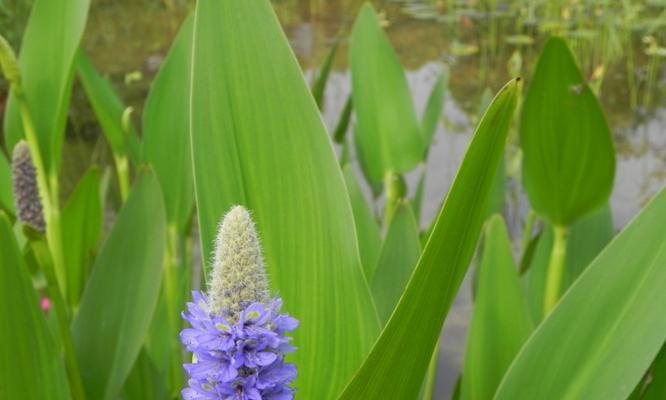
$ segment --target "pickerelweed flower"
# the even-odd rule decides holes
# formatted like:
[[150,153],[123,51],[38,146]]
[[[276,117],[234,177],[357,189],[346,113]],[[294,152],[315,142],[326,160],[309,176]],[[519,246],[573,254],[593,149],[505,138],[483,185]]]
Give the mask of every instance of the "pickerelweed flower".
[[37,172],[33,162],[30,149],[28,143],[22,140],[15,145],[12,156],[12,175],[15,198],[15,204],[19,220],[24,224],[40,232],[44,233],[46,228],[37,180]]
[[287,314],[280,314],[282,300],[278,297],[270,298],[269,287],[259,240],[254,224],[247,210],[241,206],[236,206],[224,217],[218,233],[214,262],[208,294],[193,291],[193,302],[188,303],[188,313],[182,314],[192,327],[181,331],[181,340],[187,350],[193,353],[193,363],[183,365],[189,376],[188,385],[182,393],[185,400],[288,400],[294,398],[294,389],[289,386],[297,376],[296,366],[284,361],[285,354],[295,351],[285,333],[297,329],[298,321]]

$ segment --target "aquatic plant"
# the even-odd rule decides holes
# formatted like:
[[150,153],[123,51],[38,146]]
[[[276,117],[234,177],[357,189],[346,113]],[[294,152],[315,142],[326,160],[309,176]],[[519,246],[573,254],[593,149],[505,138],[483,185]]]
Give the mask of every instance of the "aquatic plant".
[[[488,91],[464,159],[436,218],[426,222],[422,210],[428,152],[439,130],[449,71],[442,68],[422,116],[417,116],[403,70],[373,6],[364,4],[349,36],[352,89],[332,139],[321,119],[326,83],[340,45],[334,45],[310,89],[268,0],[198,0],[193,16],[187,17],[150,90],[139,126],[114,86],[83,52],[81,44],[89,4],[87,0],[35,0],[18,59],[6,41],[0,41],[0,66],[12,89],[4,117],[5,148],[0,157],[0,398],[21,399],[280,399],[432,399],[436,379],[439,335],[465,277],[473,269],[474,309],[458,393],[464,399],[661,398],[665,377],[666,237],[666,192],[658,193],[623,231],[615,233],[608,201],[613,185],[615,161],[613,140],[595,91],[588,85],[564,39],[555,37],[546,42],[522,102],[523,78],[511,79],[493,95]],[[91,167],[67,197],[61,181],[64,135],[74,76],[80,81],[112,153],[112,168]],[[507,180],[521,172],[529,210],[519,250],[513,244],[502,215]],[[507,158],[505,148],[508,137],[520,138],[519,156]],[[17,222],[46,228],[44,234],[17,228]],[[53,309],[44,314],[38,299],[48,298]],[[213,255],[198,269],[196,254]],[[12,155],[17,185],[12,185]],[[409,177],[421,178],[415,188]],[[521,111],[519,127],[513,117]]]

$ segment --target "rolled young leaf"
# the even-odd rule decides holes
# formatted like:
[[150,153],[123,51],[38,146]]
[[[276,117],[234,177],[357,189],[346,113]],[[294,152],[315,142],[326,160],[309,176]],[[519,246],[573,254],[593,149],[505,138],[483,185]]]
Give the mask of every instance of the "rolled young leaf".
[[666,217],[666,190],[662,190],[649,204],[593,261],[564,295],[557,306],[535,331],[510,368],[495,396],[497,400],[522,398],[547,399],[625,399],[632,391],[658,352],[666,338],[666,319],[662,316],[666,305],[666,292],[663,287],[666,277],[666,232],[663,222]]
[[491,187],[502,157],[511,120],[516,106],[519,89],[519,78],[508,83],[496,97],[481,121],[478,127],[445,203],[436,221],[420,259],[395,310],[363,365],[341,395],[339,399],[413,399],[418,393],[446,316],[470,263],[486,213]]
[[218,222],[231,206],[241,204],[251,211],[263,240],[264,253],[273,289],[284,299],[286,312],[303,322],[292,342],[300,350],[286,358],[298,366],[299,379],[294,383],[303,399],[329,399],[336,395],[358,367],[369,350],[379,330],[378,318],[361,268],[351,207],[334,151],[318,110],[292,51],[268,0],[199,0],[195,14],[190,125],[195,184],[203,253],[210,254]]

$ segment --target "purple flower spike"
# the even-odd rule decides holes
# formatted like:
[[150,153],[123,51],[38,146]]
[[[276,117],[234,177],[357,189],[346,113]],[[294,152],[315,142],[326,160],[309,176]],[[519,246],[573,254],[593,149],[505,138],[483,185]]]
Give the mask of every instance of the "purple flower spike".
[[183,365],[189,377],[188,387],[181,391],[185,400],[293,400],[295,390],[289,386],[298,377],[295,364],[285,363],[284,355],[295,350],[285,334],[298,328],[298,321],[287,314],[280,314],[282,300],[278,297],[267,300],[268,285],[256,231],[248,212],[243,207],[235,207],[225,216],[218,235],[215,264],[208,296],[199,292],[193,292],[193,302],[188,303],[188,312],[182,316],[192,326],[181,331],[180,338],[187,351],[193,353],[193,363]]

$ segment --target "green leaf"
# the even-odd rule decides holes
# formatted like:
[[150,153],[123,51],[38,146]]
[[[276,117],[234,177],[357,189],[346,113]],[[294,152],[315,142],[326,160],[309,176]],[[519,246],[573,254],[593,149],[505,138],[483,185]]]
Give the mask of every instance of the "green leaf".
[[339,43],[339,38],[336,39],[325,60],[320,70],[312,90],[313,96],[317,105],[320,110],[324,110],[325,90],[335,57],[336,56]]
[[165,217],[161,191],[154,173],[147,171],[142,173],[129,196],[96,260],[81,301],[81,306],[72,328],[74,341],[86,391],[89,398],[100,399],[116,399],[139,353],[153,314],[159,293],[166,236]]
[[469,333],[462,377],[461,398],[474,400],[491,399],[510,364],[532,331],[533,327],[515,263],[513,259],[511,243],[504,221],[500,215],[494,215],[487,223],[482,259],[478,274],[478,281],[473,314]]
[[[35,0],[31,14],[23,37],[19,59],[23,91],[28,104],[36,131],[37,138],[47,174],[56,175],[59,168],[67,113],[71,95],[74,61],[84,29],[90,0]],[[5,114],[4,127],[7,147],[11,149],[24,136],[18,105],[12,91]]]
[[508,131],[516,104],[519,90],[518,79],[507,84],[497,96],[479,125],[448,196],[411,278],[395,310],[365,362],[342,394],[340,399],[411,399],[418,393],[446,316],[471,261],[486,213],[492,184],[501,160]]
[[[569,240],[567,242],[567,246],[565,266],[565,278],[563,292],[567,289],[613,237],[614,231],[610,206],[606,206],[582,218],[572,226]],[[543,317],[543,301],[548,265],[553,242],[553,227],[548,225],[544,227],[536,246],[529,270],[525,277],[528,300],[533,321],[539,322]]]
[[342,111],[335,129],[333,136],[334,141],[339,144],[346,146],[347,144],[346,138],[350,120],[352,112],[352,97],[350,94],[345,103],[345,105]]
[[144,347],[140,352],[131,372],[128,377],[123,389],[123,400],[152,400],[169,399],[163,376],[161,376],[151,358]]
[[662,222],[666,217],[666,191],[661,191],[630,225],[613,240],[581,275],[564,295],[555,309],[542,323],[517,357],[499,388],[495,398],[499,400],[520,398],[541,399],[624,399],[629,395],[644,373],[666,339],[666,319],[662,317],[666,304],[666,291],[662,290],[666,275],[666,236]]
[[426,154],[430,147],[443,111],[445,96],[445,92],[449,79],[449,71],[447,67],[439,76],[433,87],[428,100],[421,124],[425,142]]
[[294,343],[299,350],[289,357],[299,367],[298,396],[307,399],[329,399],[336,395],[362,362],[379,330],[378,321],[360,263],[352,212],[340,168],[319,112],[268,0],[244,1],[199,0],[195,16],[192,82],[191,133],[197,205],[199,216],[203,254],[211,254],[217,224],[233,204],[243,204],[253,212],[262,240],[272,288],[282,296],[286,309],[303,323],[294,336]]
[[409,279],[421,253],[421,246],[419,238],[419,230],[410,206],[405,201],[401,201],[395,210],[389,226],[388,231],[383,243],[377,268],[370,281],[373,296],[381,322],[385,324],[391,315]]
[[10,223],[6,215],[0,211],[0,399],[46,399],[65,400],[70,398],[68,383],[60,353],[48,328],[27,268],[24,262]]
[[351,39],[350,52],[352,79],[353,106],[356,112],[358,126],[355,137],[362,166],[372,181],[381,182],[385,173],[391,171],[400,173],[408,171],[420,163],[424,155],[424,139],[421,134],[411,95],[404,72],[396,54],[381,27],[376,13],[370,4],[366,3],[362,8],[354,25]]
[[0,152],[0,210],[3,210],[12,216],[16,214],[14,200],[12,179],[11,166],[9,162],[5,157],[4,153]]
[[[115,155],[123,155],[127,154],[127,142],[122,124],[122,118],[125,107],[115,90],[111,82],[101,76],[92,62],[83,51],[79,51],[77,58],[77,65],[78,75],[92,107],[112,150]],[[136,136],[136,131],[132,133]]]
[[166,59],[152,85],[146,104],[143,116],[143,159],[152,165],[162,187],[168,222],[174,225],[182,232],[188,224],[191,216],[194,200],[188,113],[189,103],[191,48],[193,24],[193,18],[187,18],[182,27]]
[[364,273],[368,282],[370,282],[378,263],[382,242],[380,228],[372,210],[368,205],[352,166],[348,164],[343,167],[344,177],[352,208],[358,240],[359,250]]
[[63,237],[67,239],[63,241],[63,253],[67,267],[66,271],[67,293],[68,300],[72,306],[78,305],[101,235],[103,222],[103,214],[99,170],[95,167],[88,170],[75,189],[62,212],[61,228]]
[[569,226],[580,217],[602,206],[608,199],[612,189],[615,169],[615,154],[609,129],[601,106],[578,69],[572,54],[563,40],[559,38],[551,38],[547,43],[539,59],[534,76],[523,105],[520,136],[523,153],[523,179],[531,204],[535,211],[556,225]]

